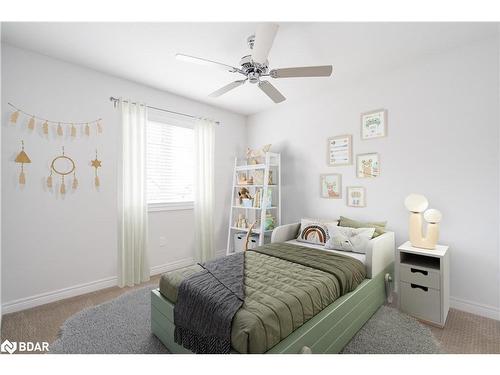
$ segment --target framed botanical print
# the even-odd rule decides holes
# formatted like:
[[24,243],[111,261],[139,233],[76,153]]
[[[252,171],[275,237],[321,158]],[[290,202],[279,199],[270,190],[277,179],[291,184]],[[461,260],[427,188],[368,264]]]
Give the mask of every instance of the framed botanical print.
[[347,206],[352,207],[366,207],[366,191],[364,187],[354,186],[349,186],[346,188],[347,202]]
[[320,196],[323,198],[340,199],[342,194],[342,189],[341,174],[320,174]]
[[327,164],[330,166],[337,166],[352,165],[352,135],[342,135],[340,136],[332,137],[328,139],[327,146]]
[[358,178],[367,178],[380,176],[380,158],[378,153],[367,153],[365,154],[358,154],[356,157],[356,174]]
[[386,136],[387,134],[388,119],[387,110],[382,109],[363,113],[361,115],[361,140],[367,140]]

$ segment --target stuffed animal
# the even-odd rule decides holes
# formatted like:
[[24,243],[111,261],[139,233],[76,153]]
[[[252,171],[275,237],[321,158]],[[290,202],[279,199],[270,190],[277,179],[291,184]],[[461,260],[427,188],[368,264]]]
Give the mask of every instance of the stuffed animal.
[[252,199],[252,198],[248,189],[244,187],[241,187],[238,193],[240,204],[242,204],[243,199]]
[[268,151],[269,153],[270,147],[271,149],[271,144],[267,144],[260,149],[257,149],[253,150],[249,148],[247,148],[247,152],[246,153],[248,164],[259,164],[264,163],[263,158]]

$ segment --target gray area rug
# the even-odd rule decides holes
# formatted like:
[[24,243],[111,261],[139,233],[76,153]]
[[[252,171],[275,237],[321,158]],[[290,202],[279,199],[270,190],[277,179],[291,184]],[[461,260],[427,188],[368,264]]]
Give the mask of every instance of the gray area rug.
[[151,322],[150,315],[150,292],[154,287],[147,287],[123,294],[117,298],[103,304],[83,310],[69,318],[61,327],[60,336],[49,348],[49,353],[59,353],[90,354],[94,353],[111,354],[169,353],[163,344],[152,334],[150,326]]
[[[69,318],[61,328],[60,336],[50,347],[50,353],[69,353],[138,354],[143,353],[152,354],[169,352],[163,345],[152,333],[150,327],[150,292],[153,287],[147,287],[126,293],[115,299],[100,305],[83,310]],[[383,305],[364,326],[344,349],[343,353],[355,354],[374,353],[442,353],[429,328],[420,323],[413,318],[401,313],[396,309]]]
[[430,328],[419,322],[414,318],[407,315],[394,308],[386,306],[382,306],[358,332],[343,350],[342,353],[349,354],[436,354],[443,353],[438,343],[432,334]]

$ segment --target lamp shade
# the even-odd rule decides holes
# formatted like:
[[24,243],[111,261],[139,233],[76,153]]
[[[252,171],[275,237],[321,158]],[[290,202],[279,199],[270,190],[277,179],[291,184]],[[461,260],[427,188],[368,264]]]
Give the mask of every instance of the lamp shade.
[[440,222],[442,218],[442,214],[439,210],[435,209],[430,209],[426,211],[425,212],[423,216],[427,223],[438,223]]
[[426,197],[422,195],[418,194],[411,194],[406,197],[405,202],[404,202],[407,209],[412,212],[420,213],[426,210],[428,206],[428,201]]

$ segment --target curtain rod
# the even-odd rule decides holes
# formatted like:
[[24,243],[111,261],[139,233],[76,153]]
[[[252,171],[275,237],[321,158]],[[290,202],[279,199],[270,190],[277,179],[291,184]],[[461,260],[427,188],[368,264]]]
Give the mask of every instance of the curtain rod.
[[[187,117],[195,119],[199,119],[199,117],[192,115],[174,111],[169,110],[152,106],[146,105],[147,108],[178,115]],[[109,98],[111,102],[113,102],[114,107],[116,108],[117,103],[121,100],[112,96]],[[220,125],[220,121],[215,121],[216,125]],[[134,104],[138,104],[136,103],[131,103]],[[124,101],[127,102],[129,101]]]

